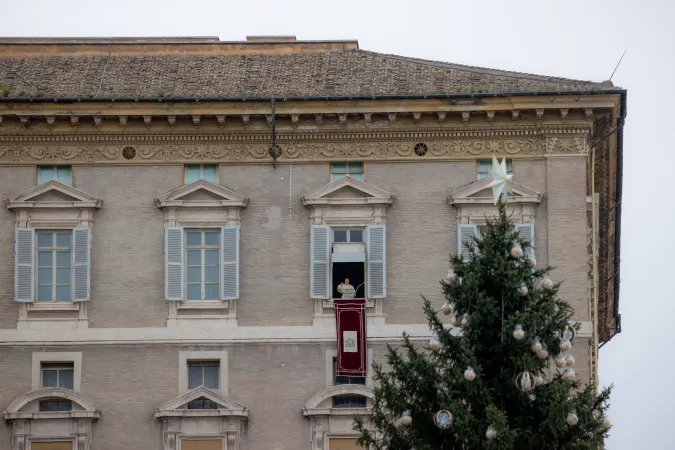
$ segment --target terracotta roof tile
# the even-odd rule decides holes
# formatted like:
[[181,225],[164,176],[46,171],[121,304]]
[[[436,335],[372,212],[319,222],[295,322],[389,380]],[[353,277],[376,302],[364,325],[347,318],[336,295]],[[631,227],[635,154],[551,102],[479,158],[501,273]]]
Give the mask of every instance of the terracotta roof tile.
[[54,56],[0,56],[0,98],[8,87],[10,97],[43,98],[215,98],[322,97],[363,97],[393,95],[437,95],[475,93],[516,93],[582,91],[615,89],[610,82],[599,83],[489,69],[389,55],[354,49],[287,54],[213,55],[170,54],[93,56],[64,55]]

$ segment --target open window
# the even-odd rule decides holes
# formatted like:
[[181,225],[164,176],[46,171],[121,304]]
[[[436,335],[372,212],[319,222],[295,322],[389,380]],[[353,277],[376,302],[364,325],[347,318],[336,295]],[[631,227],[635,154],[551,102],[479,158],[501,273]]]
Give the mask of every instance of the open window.
[[310,297],[315,300],[315,323],[319,320],[334,320],[332,300],[342,298],[343,294],[337,287],[348,278],[354,293],[354,298],[366,298],[366,307],[371,309],[371,315],[382,321],[381,304],[386,295],[386,208],[394,202],[395,197],[385,191],[349,176],[344,176],[303,196],[303,204],[311,209],[310,246]]

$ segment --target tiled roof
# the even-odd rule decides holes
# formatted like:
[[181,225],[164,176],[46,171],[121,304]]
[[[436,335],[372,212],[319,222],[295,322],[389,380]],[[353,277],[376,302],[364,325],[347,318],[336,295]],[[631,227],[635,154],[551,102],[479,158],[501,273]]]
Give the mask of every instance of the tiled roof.
[[357,49],[328,49],[320,52],[299,52],[283,54],[187,54],[182,52],[155,54],[92,55],[46,54],[42,55],[0,54],[0,98],[101,98],[258,98],[407,96],[482,93],[518,93],[586,91],[615,89],[610,82],[599,83],[480,68],[376,53]]

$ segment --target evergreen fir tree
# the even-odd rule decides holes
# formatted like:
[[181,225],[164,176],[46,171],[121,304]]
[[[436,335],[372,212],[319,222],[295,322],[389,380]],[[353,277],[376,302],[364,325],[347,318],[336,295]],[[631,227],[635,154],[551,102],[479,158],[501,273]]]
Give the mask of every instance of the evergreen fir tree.
[[520,238],[507,216],[505,205],[499,202],[499,219],[489,220],[480,238],[469,244],[471,256],[463,261],[460,254],[451,258],[452,267],[442,284],[447,303],[440,308],[443,314],[452,314],[452,322],[462,329],[459,333],[444,326],[430,302],[424,298],[424,311],[435,337],[423,348],[414,345],[406,334],[401,349],[389,348],[386,360],[389,368],[374,363],[375,399],[371,416],[365,420],[356,418],[355,427],[361,434],[359,444],[366,448],[377,450],[587,450],[598,450],[610,426],[605,416],[610,391],[606,388],[597,396],[591,386],[582,387],[573,368],[574,360],[569,351],[577,328],[571,320],[573,312],[570,306],[557,296],[559,286],[548,278],[551,267],[538,269],[531,253],[530,243]]

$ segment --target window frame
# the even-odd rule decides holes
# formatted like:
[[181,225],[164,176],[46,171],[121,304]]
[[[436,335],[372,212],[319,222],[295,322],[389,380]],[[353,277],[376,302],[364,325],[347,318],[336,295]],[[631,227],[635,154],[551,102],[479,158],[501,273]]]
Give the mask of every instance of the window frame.
[[[35,282],[35,295],[34,300],[36,304],[62,303],[73,303],[74,296],[73,291],[74,249],[74,234],[72,229],[35,229],[35,257],[35,266],[34,270]],[[66,300],[56,300],[56,290],[58,286],[65,286],[66,284],[57,282],[57,274],[59,269],[65,269],[66,267],[57,265],[57,253],[66,251],[70,251],[70,263],[68,267],[69,273],[69,280],[67,286],[69,286],[70,298]],[[40,300],[39,291],[40,293],[40,268],[52,268],[51,275],[52,279],[51,286],[51,300]],[[48,251],[52,253],[51,266],[40,266],[39,256],[41,251],[44,252]],[[70,235],[70,247],[59,247],[56,243],[58,234],[66,234]],[[40,235],[52,234],[52,247],[40,247]],[[42,284],[42,286],[47,286],[47,284]]]
[[[341,162],[334,162],[330,163],[329,168],[329,172],[330,182],[338,180],[346,176],[349,176],[357,180],[361,181],[365,181],[365,163],[362,161],[345,161]],[[345,173],[334,173],[335,164],[345,164]],[[353,171],[356,167],[352,168],[352,165],[356,166],[360,166],[359,171]]]
[[[336,243],[340,244],[347,243],[360,243],[365,245],[365,231],[366,227],[330,227],[331,231],[331,245]],[[335,231],[346,231],[346,235],[347,241],[335,241]],[[352,231],[361,231],[361,241],[351,241],[351,235]]]
[[[184,184],[189,184],[200,180],[204,180],[215,184],[219,184],[219,164],[185,164],[184,169],[183,180]],[[188,182],[188,168],[194,168],[199,167],[199,175],[197,179]],[[212,166],[215,170],[215,181],[210,180],[206,178],[206,170],[205,170],[207,166]]]
[[[221,302],[221,297],[222,247],[221,228],[184,228],[184,281],[184,302]],[[188,251],[200,250],[200,265],[201,271],[199,284],[201,293],[200,299],[190,299],[188,296],[188,288],[190,284],[198,284],[195,282],[189,282],[188,277],[188,268],[197,266],[188,264]],[[218,256],[217,265],[210,264],[206,264],[206,250],[218,250]],[[197,247],[188,245],[188,234],[197,232],[201,233],[200,245]],[[216,266],[217,277],[215,282],[206,282],[206,268]],[[218,237],[218,246],[206,246],[206,233],[210,232],[215,233]],[[217,294],[216,298],[206,298],[206,285],[217,285]]]
[[[485,159],[478,159],[476,163],[476,179],[481,180],[486,179],[489,175],[489,170],[485,175],[481,177],[481,173],[480,168],[481,170],[482,163],[488,164],[491,166],[493,160]],[[507,172],[508,175],[513,175],[513,160],[506,158],[506,162]]]
[[72,364],[73,370],[73,387],[72,391],[79,392],[81,388],[82,356],[82,352],[32,352],[32,365],[31,390],[35,390],[42,389],[42,364]]
[[[58,165],[60,164],[53,165],[47,164],[45,165],[37,165],[36,176],[36,184],[42,184],[54,180],[66,185],[73,186],[73,172],[72,165]],[[59,179],[59,168],[68,168],[69,174],[70,174],[68,182],[63,181]],[[52,176],[48,179],[41,181],[41,173],[43,169],[48,169],[48,168],[52,170]]]
[[[201,367],[201,384],[196,386],[192,389],[203,386],[211,390],[220,390],[220,359],[199,360],[195,360],[191,359],[187,360],[188,376],[188,388],[190,385],[190,367]],[[218,369],[216,372],[218,376],[217,381],[217,387],[212,387],[206,386],[205,381],[205,374],[204,367],[217,367]]]
[[219,369],[218,378],[220,387],[217,389],[210,389],[227,397],[228,392],[228,351],[186,351],[181,350],[179,353],[179,374],[178,378],[179,388],[179,393],[182,394],[192,390],[189,387],[188,362],[199,361],[217,361],[219,364]]
[[[42,388],[57,387],[72,390],[74,390],[75,376],[75,366],[74,362],[54,362],[40,361],[40,387]],[[45,386],[44,381],[44,374],[45,370],[55,370],[57,374],[56,386]],[[69,388],[61,385],[61,372],[68,371],[72,372],[71,376],[72,384],[73,386]]]

